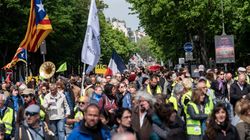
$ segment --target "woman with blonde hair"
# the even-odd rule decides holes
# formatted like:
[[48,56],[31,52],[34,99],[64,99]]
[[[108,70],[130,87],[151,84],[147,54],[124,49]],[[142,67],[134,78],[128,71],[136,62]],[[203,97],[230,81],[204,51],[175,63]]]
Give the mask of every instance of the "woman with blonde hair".
[[186,127],[188,138],[188,140],[202,140],[203,132],[204,131],[202,125],[206,120],[208,116],[209,115],[205,114],[205,107],[203,104],[205,97],[205,95],[202,90],[198,89],[195,89],[193,92],[193,94],[191,100],[187,105],[186,122]]
[[182,80],[182,84],[184,88],[184,92],[182,93],[184,93],[181,98],[181,104],[183,111],[182,111],[183,113],[181,114],[185,115],[186,114],[186,110],[188,102],[191,100],[192,92],[192,88],[193,84],[191,80],[189,78],[185,78]]

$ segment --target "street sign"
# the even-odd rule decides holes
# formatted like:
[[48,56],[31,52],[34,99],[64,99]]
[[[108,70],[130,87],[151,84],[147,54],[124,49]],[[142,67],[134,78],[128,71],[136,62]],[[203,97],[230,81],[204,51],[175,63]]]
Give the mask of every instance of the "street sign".
[[6,71],[6,78],[9,74],[10,76],[10,78],[13,74],[13,70],[9,69],[7,70]]
[[193,59],[193,52],[185,52],[185,60],[188,61],[192,61]]
[[192,52],[193,48],[193,46],[191,42],[187,42],[184,44],[184,48],[185,52]]
[[185,63],[185,59],[183,58],[179,58],[179,63],[180,65]]

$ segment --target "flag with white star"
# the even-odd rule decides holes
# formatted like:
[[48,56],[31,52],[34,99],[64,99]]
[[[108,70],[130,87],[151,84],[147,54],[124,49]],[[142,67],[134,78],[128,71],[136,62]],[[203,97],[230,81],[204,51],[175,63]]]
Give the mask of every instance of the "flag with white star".
[[[27,62],[27,51],[32,52],[36,52],[37,50],[40,46],[42,42],[52,30],[52,26],[47,14],[46,13],[42,0],[31,0],[31,5],[29,18],[28,25],[25,37],[21,43],[20,44],[15,55],[14,56],[11,62],[4,66],[3,69],[9,69],[12,67],[19,61]],[[25,54],[24,52],[25,50]]]
[[28,27],[26,32],[25,39],[21,42],[22,43],[18,46],[24,48],[28,51],[31,52],[36,52],[37,50],[40,46],[42,42],[52,30],[52,26],[43,4],[42,1],[43,0],[31,0],[30,16],[29,17]]
[[2,68],[5,69],[9,69],[16,65],[17,62],[21,61],[25,63],[27,63],[27,51],[23,48],[19,47],[16,52],[10,63],[9,63]]

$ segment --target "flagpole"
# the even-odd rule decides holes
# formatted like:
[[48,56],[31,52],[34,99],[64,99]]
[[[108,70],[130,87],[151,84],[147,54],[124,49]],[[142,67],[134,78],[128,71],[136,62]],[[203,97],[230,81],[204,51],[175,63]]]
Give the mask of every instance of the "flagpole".
[[25,48],[26,58],[26,72],[25,81],[27,85],[28,83],[28,61],[27,58],[28,58],[27,54],[28,56],[27,51]]
[[85,95],[85,93],[84,90],[85,92],[84,88],[85,74],[86,64],[84,62],[83,69],[82,77],[81,90],[81,96]]

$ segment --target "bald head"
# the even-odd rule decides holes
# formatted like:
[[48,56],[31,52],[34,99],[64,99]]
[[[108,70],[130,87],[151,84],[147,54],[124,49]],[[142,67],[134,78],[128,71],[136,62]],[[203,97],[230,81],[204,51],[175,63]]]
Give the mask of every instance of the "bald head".
[[227,73],[225,77],[227,81],[230,81],[232,78],[232,74],[231,73]]

